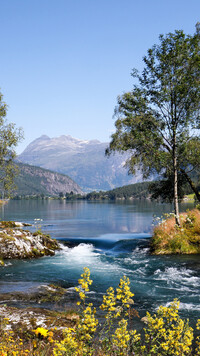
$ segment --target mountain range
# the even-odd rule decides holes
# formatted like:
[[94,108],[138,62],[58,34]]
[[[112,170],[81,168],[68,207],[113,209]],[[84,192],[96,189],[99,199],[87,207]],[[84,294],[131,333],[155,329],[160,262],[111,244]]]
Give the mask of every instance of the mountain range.
[[43,135],[29,144],[23,152],[18,156],[18,160],[21,162],[58,172],[69,176],[86,192],[93,190],[106,190],[125,185],[142,181],[142,176],[140,172],[133,176],[128,175],[127,169],[123,168],[128,155],[126,154],[121,155],[117,153],[108,157],[105,156],[105,150],[109,143],[103,143],[97,140],[93,140],[87,141],[74,138],[69,135],[51,138],[45,135]]

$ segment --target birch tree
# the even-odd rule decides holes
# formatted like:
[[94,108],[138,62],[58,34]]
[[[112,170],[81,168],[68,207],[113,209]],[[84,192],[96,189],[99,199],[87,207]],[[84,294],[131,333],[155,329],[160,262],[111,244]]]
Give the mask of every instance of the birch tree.
[[153,174],[160,178],[164,175],[166,177],[173,177],[173,195],[176,224],[180,226],[178,199],[178,176],[184,176],[192,188],[191,171],[200,169],[200,141],[199,137],[200,121],[200,37],[199,24],[197,24],[195,35],[186,35],[180,30],[164,35],[159,35],[159,43],[150,48],[144,58],[144,68],[141,74],[135,69],[132,74],[135,82],[132,91],[119,96],[114,115],[115,119],[116,132],[111,137],[111,141],[106,151],[107,156],[116,151],[122,152],[126,151],[130,152],[130,159],[126,162],[130,173],[134,174],[137,167],[142,169],[144,179]]

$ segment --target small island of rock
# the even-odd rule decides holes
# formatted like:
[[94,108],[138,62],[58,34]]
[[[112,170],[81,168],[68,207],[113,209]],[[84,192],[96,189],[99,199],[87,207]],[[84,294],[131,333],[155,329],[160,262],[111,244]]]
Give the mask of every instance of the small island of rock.
[[[32,233],[28,231],[21,228],[28,225],[23,223],[2,221],[0,224],[0,258],[2,262],[5,259],[15,259],[13,258],[22,259],[27,258],[40,257],[50,255],[54,255],[56,250],[60,249],[58,242],[50,237],[49,235],[44,234],[40,231]],[[3,262],[0,263],[3,264]]]

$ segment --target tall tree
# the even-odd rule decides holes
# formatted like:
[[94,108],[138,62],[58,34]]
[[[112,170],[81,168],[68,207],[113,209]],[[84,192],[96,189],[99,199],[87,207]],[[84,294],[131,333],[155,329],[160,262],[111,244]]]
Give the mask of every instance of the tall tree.
[[134,69],[132,75],[137,81],[132,90],[118,97],[118,103],[114,112],[116,130],[106,151],[108,155],[115,151],[128,151],[132,154],[127,162],[130,173],[135,173],[136,167],[142,169],[144,179],[153,173],[160,177],[173,177],[173,192],[176,223],[180,226],[178,199],[178,174],[184,175],[186,179],[190,180],[189,172],[200,167],[200,149],[199,131],[200,127],[200,92],[199,88],[200,82],[200,41],[199,24],[194,36],[186,35],[181,31],[159,36],[159,43],[148,50],[147,55],[143,58],[144,64],[144,71],[140,74]]
[[17,171],[17,167],[14,162],[14,159],[16,156],[15,148],[23,136],[22,129],[17,129],[13,123],[7,123],[6,118],[7,110],[7,106],[3,100],[3,96],[0,92],[0,188],[4,196],[5,191],[8,195],[14,186],[14,178]]

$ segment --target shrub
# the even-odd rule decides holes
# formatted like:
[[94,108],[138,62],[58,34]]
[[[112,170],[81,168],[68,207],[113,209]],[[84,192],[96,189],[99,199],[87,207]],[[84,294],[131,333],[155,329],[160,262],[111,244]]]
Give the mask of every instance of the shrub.
[[198,209],[194,209],[194,210],[183,213],[180,215],[181,225],[180,227],[176,226],[174,216],[170,214],[166,214],[163,219],[159,219],[160,223],[154,228],[153,235],[151,239],[151,251],[155,254],[195,254],[200,253],[200,212]]

